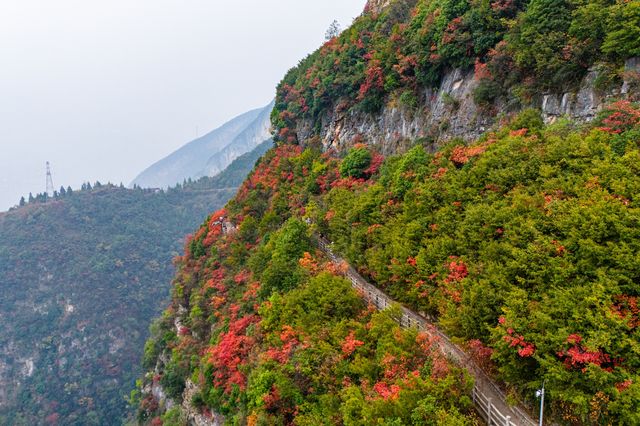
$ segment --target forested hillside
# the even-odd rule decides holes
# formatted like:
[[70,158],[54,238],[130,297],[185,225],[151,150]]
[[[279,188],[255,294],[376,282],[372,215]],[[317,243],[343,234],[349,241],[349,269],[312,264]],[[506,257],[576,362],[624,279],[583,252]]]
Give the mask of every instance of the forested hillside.
[[[624,60],[640,55],[640,2],[608,0],[487,0],[470,2],[465,0],[394,0],[389,1],[370,1],[365,11],[349,28],[303,60],[285,76],[280,84],[272,118],[278,140],[305,143],[303,139],[319,134],[333,119],[336,130],[348,125],[341,121],[349,114],[360,112],[378,114],[384,108],[393,111],[405,111],[404,121],[423,115],[436,115],[432,129],[420,129],[419,133],[431,139],[446,131],[450,121],[463,120],[476,121],[474,117],[459,118],[459,114],[471,114],[485,118],[462,130],[471,133],[473,127],[496,121],[497,115],[532,106],[540,107],[544,94],[576,91],[589,70],[593,70],[596,75],[590,85],[590,97],[617,91],[625,78],[637,86],[637,67],[632,75],[625,75]],[[467,111],[464,107],[466,99],[455,96],[456,86],[465,85],[466,70],[475,71],[469,95],[476,105]],[[452,77],[452,86],[434,96],[433,90],[439,88],[445,74]],[[400,121],[385,129],[388,134],[402,133],[407,123]],[[452,69],[460,69],[463,75],[453,76]],[[381,9],[377,3],[389,4]]]
[[[185,424],[187,414],[176,406],[157,418],[168,406],[167,397],[177,402],[196,383],[199,390],[190,393],[187,408],[199,410],[205,418],[215,413],[225,414],[229,422],[264,424],[298,423],[310,425],[339,423],[344,418],[369,424],[393,415],[420,424],[433,416],[452,424],[473,424],[468,393],[472,381],[465,373],[448,362],[437,350],[434,340],[413,330],[402,331],[393,319],[394,311],[379,313],[364,304],[340,271],[316,251],[307,226],[298,213],[309,195],[300,181],[320,157],[319,151],[284,146],[268,152],[227,210],[215,212],[186,245],[186,253],[178,261],[179,270],[174,285],[172,305],[152,328],[153,337],[145,347],[144,366],[149,369],[159,368],[147,376],[143,394],[134,395],[140,402],[138,421],[172,424]],[[225,233],[225,220],[240,224],[238,231]]]
[[[146,379],[162,386],[171,398],[180,399],[188,379],[200,389],[187,403],[203,413],[224,413],[230,422],[257,424],[372,424],[380,420],[402,424],[463,424],[471,421],[467,379],[435,351],[429,351],[424,335],[400,331],[387,314],[366,311],[339,271],[325,261],[312,242],[312,231],[324,233],[359,270],[395,298],[417,310],[437,316],[441,325],[497,378],[504,381],[513,399],[535,405],[534,392],[546,379],[548,415],[561,424],[637,424],[640,419],[637,288],[638,224],[640,213],[636,201],[640,187],[639,155],[640,109],[626,102],[613,105],[597,127],[577,128],[567,121],[545,129],[535,111],[528,111],[500,130],[469,146],[450,144],[433,156],[418,144],[406,154],[385,159],[372,147],[355,146],[344,158],[309,147],[282,145],[265,156],[225,211],[216,212],[187,245],[173,289],[173,301],[146,347],[145,365],[152,369],[160,358],[159,370]],[[141,400],[140,420],[152,420],[162,405],[150,392]],[[225,219],[237,225],[239,231],[227,235],[221,231]],[[169,425],[181,416],[176,407],[164,416]]]
[[212,211],[222,206],[233,194],[259,157],[271,144],[265,143],[252,152],[244,155],[218,176],[184,184],[166,191],[131,190],[111,185],[84,185],[82,190],[62,189],[44,203],[45,195],[40,193],[27,204],[0,215],[0,405],[0,425],[58,424],[63,425],[119,425],[127,410],[125,399],[140,373],[140,360],[149,325],[166,304],[171,276],[175,272],[170,260],[180,251],[185,237]]
[[[276,129],[276,147],[264,155],[227,207],[213,214],[186,245],[174,280],[171,304],[154,326],[145,350],[145,376],[133,398],[138,401],[138,423],[171,425],[219,423],[257,425],[462,425],[480,422],[471,400],[473,378],[440,352],[434,335],[397,326],[398,307],[376,313],[345,280],[344,266],[330,262],[315,244],[318,233],[333,242],[333,249],[394,299],[432,319],[504,389],[506,402],[520,405],[537,419],[536,391],[545,383],[547,422],[561,425],[640,424],[639,268],[640,112],[636,74],[625,68],[639,52],[640,1],[514,1],[400,0],[369,2],[361,18],[290,71],[280,85],[272,120]],[[469,112],[448,91],[432,92],[454,68],[462,71],[448,82],[464,86],[471,71],[474,111],[495,117],[479,138],[474,136],[480,127],[458,139],[420,137],[389,144],[367,131],[365,121],[384,122],[383,136],[402,134],[407,121],[385,121],[383,111],[409,107],[418,115],[435,95],[453,119]],[[585,120],[544,120],[539,101],[549,93],[575,89],[597,67],[596,78],[587,92],[608,91]],[[350,140],[328,140],[328,126],[339,133],[349,122],[355,134]]]

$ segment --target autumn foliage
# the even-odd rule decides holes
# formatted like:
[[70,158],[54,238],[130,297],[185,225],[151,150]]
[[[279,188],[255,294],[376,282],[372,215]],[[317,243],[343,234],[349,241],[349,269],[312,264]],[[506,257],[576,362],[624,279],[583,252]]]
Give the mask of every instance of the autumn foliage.
[[[524,395],[548,377],[549,412],[576,424],[588,424],[592,416],[634,424],[638,398],[637,358],[633,353],[639,321],[638,294],[634,284],[640,277],[631,254],[640,251],[636,230],[638,215],[634,189],[640,186],[635,160],[639,153],[633,138],[640,124],[626,124],[617,132],[601,131],[601,123],[577,128],[560,123],[546,129],[530,110],[473,144],[451,143],[432,155],[420,143],[402,155],[383,158],[374,147],[361,143],[344,152],[320,152],[315,140],[306,147],[282,144],[265,155],[227,208],[212,215],[187,244],[185,255],[176,260],[178,269],[161,344],[170,360],[159,380],[181,391],[187,378],[198,381],[200,408],[224,413],[236,422],[316,424],[319,411],[339,422],[374,424],[390,417],[405,425],[444,413],[452,424],[468,424],[470,380],[440,352],[432,334],[400,329],[393,318],[397,311],[377,312],[364,304],[343,275],[347,267],[324,258],[315,246],[312,234],[323,234],[359,272],[397,300],[436,319],[486,371]],[[450,28],[455,43],[464,42],[465,22]],[[500,13],[511,13],[508,2],[494,2]],[[230,221],[236,231],[225,233],[219,222]],[[628,142],[621,151],[620,139]]]

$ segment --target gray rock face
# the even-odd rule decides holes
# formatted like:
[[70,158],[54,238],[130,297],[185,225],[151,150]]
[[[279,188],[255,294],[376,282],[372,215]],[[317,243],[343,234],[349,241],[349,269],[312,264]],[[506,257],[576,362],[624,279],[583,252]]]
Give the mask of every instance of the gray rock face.
[[[422,138],[427,138],[434,143],[460,138],[468,142],[475,140],[495,125],[500,114],[509,114],[517,111],[500,102],[490,108],[480,109],[474,102],[473,95],[478,83],[473,72],[454,69],[445,74],[439,88],[425,90],[418,109],[414,112],[392,101],[378,114],[374,115],[356,111],[342,112],[335,110],[323,117],[321,129],[319,134],[325,149],[343,149],[361,140],[378,146],[384,154],[399,153],[406,149],[411,141]],[[599,93],[595,87],[597,68],[590,70],[575,93],[548,93],[529,106],[540,108],[545,122],[551,123],[564,115],[578,122],[587,122],[593,120],[604,105],[622,95],[629,97],[639,90],[630,83],[633,75],[640,76],[640,57],[627,61],[627,79],[623,88],[615,88],[605,93]],[[299,140],[304,141],[317,134],[310,121],[301,121],[296,129]]]
[[175,405],[175,401],[172,399],[167,397],[163,387],[158,383],[154,383],[147,391],[151,393],[158,402],[168,410],[172,409]]
[[624,82],[621,90],[622,94],[627,95],[634,95],[633,98],[637,97],[638,93],[632,93],[634,90],[637,91],[640,80],[640,57],[634,57],[636,58],[631,58],[626,61],[625,64]]
[[201,389],[189,379],[185,382],[185,389],[182,396],[182,404],[176,405],[176,401],[168,397],[161,384],[156,382],[145,387],[144,392],[152,395],[156,400],[164,412],[168,411],[177,406],[180,411],[182,421],[191,426],[220,426],[224,425],[225,417],[214,412],[210,417],[203,414],[193,406],[193,399],[196,394]]
[[560,117],[565,116],[569,117],[578,122],[587,122],[593,120],[606,102],[613,97],[620,94],[620,90],[615,90],[609,93],[598,93],[595,88],[595,82],[598,76],[597,69],[591,69],[583,80],[578,91],[574,93],[552,94],[547,94],[542,97],[542,101],[541,108],[544,120],[547,124],[555,122]]
[[392,0],[368,0],[365,7],[365,11],[370,11],[375,13],[379,13],[387,6],[388,6],[391,1]]
[[[173,399],[168,397],[161,383],[155,380],[151,383],[147,384],[143,389],[143,393],[152,395],[158,403],[163,413],[175,407],[178,407],[183,422],[190,426],[222,426],[225,422],[225,417],[215,412],[208,415],[204,414],[194,406],[193,401],[196,394],[200,391],[200,387],[188,378],[185,383],[185,388],[182,394],[182,402],[177,402]],[[170,361],[170,354],[166,351],[160,355],[152,375],[158,375],[163,374],[164,368]],[[180,328],[183,320],[182,316],[187,313],[186,309],[181,304],[175,320],[175,328]]]
[[270,129],[270,114],[273,107],[273,102],[266,107],[248,112],[231,120],[219,128],[195,140],[188,143],[168,156],[152,165],[135,178],[131,184],[149,188],[164,188],[176,185],[186,179],[207,176],[213,176],[224,170],[234,159],[252,150],[261,143],[271,138]]
[[194,408],[192,403],[194,395],[200,390],[190,379],[186,381],[186,386],[183,395],[182,411],[187,422],[191,426],[223,426],[225,420],[223,416],[213,413],[211,417],[206,416]]
[[[434,140],[460,138],[467,140],[475,139],[493,124],[493,118],[488,114],[480,110],[473,100],[473,93],[478,83],[474,78],[472,71],[465,72],[459,69],[455,69],[445,75],[438,90],[428,89],[423,93],[422,107],[415,111],[411,111],[404,107],[391,104],[386,107],[377,116],[357,111],[352,111],[342,114],[334,112],[323,120],[321,136],[325,149],[335,148],[340,149],[350,145],[360,138],[378,144],[385,155],[402,151],[408,141],[423,138],[430,138]],[[303,122],[298,129],[298,140],[305,140],[312,134],[310,122]]]

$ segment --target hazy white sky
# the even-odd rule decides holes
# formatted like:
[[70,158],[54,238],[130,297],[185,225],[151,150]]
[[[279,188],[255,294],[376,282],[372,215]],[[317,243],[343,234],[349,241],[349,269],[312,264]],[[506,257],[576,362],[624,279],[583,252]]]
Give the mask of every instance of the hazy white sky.
[[286,71],[323,42],[325,31],[334,18],[345,27],[363,10],[364,0],[0,0],[0,211],[15,204],[21,195],[45,191],[45,161],[51,161],[55,186],[79,186],[83,181],[128,182],[146,167],[195,137],[197,126],[203,134],[242,112],[266,105],[275,94],[275,87]]

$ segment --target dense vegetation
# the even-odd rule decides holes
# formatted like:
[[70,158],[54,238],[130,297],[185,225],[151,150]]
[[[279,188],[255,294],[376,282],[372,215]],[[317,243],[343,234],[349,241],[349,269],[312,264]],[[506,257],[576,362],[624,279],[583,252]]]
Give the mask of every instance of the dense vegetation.
[[[231,423],[266,424],[436,424],[463,424],[468,420],[468,380],[432,351],[419,349],[423,339],[413,331],[400,331],[389,319],[389,313],[375,314],[363,307],[332,265],[324,264],[308,235],[314,231],[325,234],[360,271],[399,301],[438,317],[440,324],[499,379],[504,380],[513,398],[534,404],[534,391],[546,379],[548,414],[561,424],[639,424],[640,416],[638,279],[640,162],[640,107],[621,101],[611,106],[595,126],[577,127],[566,121],[545,128],[536,111],[525,111],[507,126],[470,146],[453,143],[431,155],[419,143],[406,154],[385,159],[371,147],[356,145],[343,159],[332,152],[321,153],[312,139],[305,148],[283,144],[266,154],[227,208],[211,217],[187,245],[173,289],[173,304],[155,328],[155,338],[147,344],[147,367],[154,366],[162,351],[170,361],[148,380],[162,384],[172,397],[179,399],[187,377],[201,387],[192,403],[204,412],[223,412]],[[140,421],[157,421],[158,402],[148,393],[141,401]],[[235,234],[223,235],[219,223],[228,219],[240,226]],[[178,408],[164,415],[165,424],[180,424]],[[182,320],[180,329],[173,326],[176,316]]]
[[[469,403],[470,379],[441,356],[430,339],[411,330],[400,330],[391,320],[397,311],[376,313],[361,304],[338,267],[326,261],[314,246],[313,233],[323,233],[361,273],[397,300],[431,316],[507,389],[509,399],[536,406],[535,391],[546,381],[548,415],[559,424],[640,424],[638,279],[640,162],[640,107],[626,100],[609,105],[595,124],[579,126],[563,119],[546,128],[538,112],[529,108],[544,92],[574,90],[590,68],[598,67],[596,90],[607,89],[622,82],[624,60],[640,54],[640,2],[605,0],[526,1],[392,0],[386,8],[368,7],[349,29],[332,39],[289,72],[279,86],[273,116],[277,147],[266,154],[226,208],[212,215],[186,245],[174,283],[171,306],[153,327],[145,352],[145,368],[151,370],[133,397],[139,401],[138,422],[156,424],[184,424],[186,415],[179,405],[168,411],[159,387],[173,400],[207,416],[223,413],[228,424],[467,424],[477,420]],[[416,111],[424,106],[426,89],[435,87],[451,68],[474,69],[478,85],[473,96],[482,111],[497,115],[496,100],[521,113],[469,146],[454,140],[433,154],[431,141],[419,140],[404,154],[385,158],[372,145],[356,144],[346,152],[322,151],[318,133],[328,112],[360,111],[376,114],[387,104]],[[311,136],[302,142],[296,138],[301,119]],[[227,220],[237,225],[237,232],[223,233]]]
[[638,234],[640,178],[638,140],[640,109],[625,103],[616,104],[600,129],[575,129],[567,122],[543,130],[536,114],[526,113],[509,128],[487,136],[474,146],[450,146],[431,156],[418,145],[402,157],[387,159],[376,182],[366,181],[353,189],[333,188],[318,203],[316,218],[341,251],[367,275],[398,300],[439,317],[441,326],[473,347],[488,347],[496,373],[526,400],[532,400],[534,392],[546,378],[550,408],[556,419],[579,424],[613,421],[628,425],[640,422],[638,299]]
[[475,69],[476,77],[481,81],[474,95],[477,104],[488,107],[500,97],[512,108],[528,106],[545,91],[573,89],[592,65],[598,64],[600,68],[597,86],[602,89],[620,80],[625,58],[640,55],[640,0],[588,0],[393,0],[380,13],[375,7],[365,11],[350,28],[331,40],[289,72],[278,87],[276,106],[271,116],[280,141],[294,142],[297,138],[295,130],[301,119],[309,119],[314,126],[320,126],[322,117],[332,109],[340,113],[352,109],[375,113],[388,103],[394,105],[401,104],[410,110],[424,106],[425,88],[437,86],[444,72],[450,68]]
[[40,194],[21,201],[21,206],[0,215],[0,403],[0,425],[60,424],[65,425],[111,425],[120,423],[126,411],[126,397],[140,373],[139,365],[149,325],[166,304],[173,268],[170,261],[181,248],[185,235],[193,230],[209,212],[222,206],[234,193],[233,187],[241,183],[257,159],[270,145],[266,145],[240,158],[218,176],[184,184],[166,191],[127,189],[121,186],[84,184],[81,190],[62,189],[51,197]]
[[[150,373],[145,380],[146,393],[133,395],[140,399],[139,422],[182,424],[186,421],[178,407],[163,414],[163,402],[156,399],[147,386],[160,384],[171,399],[180,400],[188,378],[199,385],[199,390],[190,403],[206,415],[213,411],[224,414],[231,424],[375,424],[383,420],[391,424],[472,424],[469,393],[472,381],[467,374],[451,365],[437,349],[435,340],[414,330],[402,331],[393,319],[395,310],[379,313],[365,305],[334,264],[326,262],[314,248],[307,224],[290,207],[304,205],[304,182],[309,171],[320,159],[318,151],[285,146],[268,152],[227,210],[215,212],[186,245],[185,255],[178,262],[179,271],[174,283],[172,305],[152,329],[153,337],[145,347],[145,368],[158,367],[160,374]],[[228,219],[240,224],[238,231],[225,235],[221,224]]]

